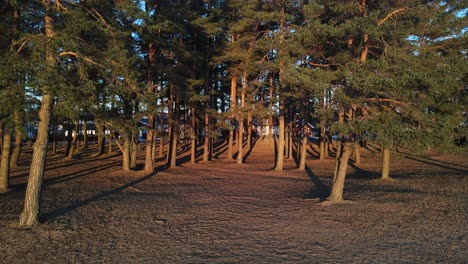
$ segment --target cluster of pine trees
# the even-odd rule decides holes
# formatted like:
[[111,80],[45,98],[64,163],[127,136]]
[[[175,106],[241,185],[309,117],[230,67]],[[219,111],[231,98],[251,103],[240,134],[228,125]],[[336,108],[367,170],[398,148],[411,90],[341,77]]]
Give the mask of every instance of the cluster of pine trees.
[[[401,146],[412,149],[452,145],[457,133],[462,133],[466,103],[467,10],[464,1],[439,1],[405,0],[389,1],[357,0],[349,1],[317,0],[7,0],[0,3],[0,119],[2,156],[0,174],[0,191],[7,191],[9,170],[17,165],[26,124],[37,124],[38,131],[34,144],[24,210],[20,218],[20,226],[37,224],[40,193],[49,141],[59,124],[66,127],[71,134],[78,135],[78,122],[92,116],[98,132],[99,154],[105,151],[105,130],[113,131],[107,140],[108,144],[115,142],[122,153],[124,170],[130,170],[136,163],[138,121],[143,117],[148,118],[145,148],[145,172],[153,172],[158,138],[162,138],[162,131],[157,120],[168,116],[168,149],[166,154],[168,166],[176,166],[177,144],[182,133],[191,140],[191,161],[195,162],[198,143],[203,141],[203,160],[209,160],[218,131],[225,130],[224,137],[228,144],[228,159],[243,163],[244,130],[248,132],[246,143],[250,148],[252,123],[268,120],[270,141],[273,121],[278,119],[277,157],[276,170],[282,170],[285,154],[292,155],[292,131],[296,124],[313,119],[319,124],[321,157],[326,156],[329,135],[338,135],[337,161],[330,201],[341,201],[346,170],[351,154],[359,163],[359,145],[369,140],[381,145],[383,156],[382,177],[389,177],[389,152]],[[305,168],[307,138],[304,134],[298,144],[299,168]],[[68,144],[67,156],[73,157],[75,136]],[[112,141],[112,135],[118,133],[119,138]],[[185,125],[182,132],[181,119]]]

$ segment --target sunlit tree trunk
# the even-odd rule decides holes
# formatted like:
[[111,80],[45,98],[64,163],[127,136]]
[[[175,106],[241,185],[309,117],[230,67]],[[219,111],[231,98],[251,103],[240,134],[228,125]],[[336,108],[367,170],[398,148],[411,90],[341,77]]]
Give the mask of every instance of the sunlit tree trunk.
[[154,156],[155,148],[154,150],[155,132],[155,119],[154,115],[150,114],[148,117],[148,122],[147,129],[145,154],[145,161],[144,170],[146,173],[150,173],[154,171]]
[[[37,137],[33,147],[33,154],[30,166],[30,171],[25,196],[24,208],[19,221],[19,226],[31,226],[39,223],[38,218],[40,209],[39,204],[47,153],[50,120],[53,101],[53,97],[48,88],[46,86],[42,87],[42,93],[41,106],[39,112],[39,119]],[[49,45],[49,41],[54,36],[53,23],[53,17],[50,15],[49,10],[52,5],[52,1],[46,0],[42,1],[45,10],[44,20],[46,47],[45,55],[46,61],[46,65],[51,68],[55,68],[55,59],[52,53],[52,49]]]
[[192,107],[191,110],[191,163],[195,163],[196,161],[197,140],[196,129],[196,111],[195,107]]
[[341,144],[341,151],[340,155],[337,159],[336,163],[337,162],[335,174],[333,178],[332,187],[330,195],[328,198],[329,201],[334,202],[339,202],[343,201],[343,193],[346,174],[349,158],[351,154],[351,143],[343,142]]
[[[118,146],[121,147],[123,161],[122,164],[122,169],[125,171],[130,171],[131,169],[131,135],[127,132],[126,132],[122,134],[122,137],[124,141],[123,144],[123,146]],[[116,139],[116,144],[119,145],[118,139]]]
[[273,145],[273,99],[274,81],[274,76],[272,72],[270,75],[270,80],[269,95],[270,99],[269,104],[269,117],[268,121],[269,127],[268,137],[268,141],[270,145]]
[[305,132],[305,130],[303,134],[302,132],[302,140],[300,150],[301,150],[300,159],[299,170],[305,170],[306,163],[307,147],[308,140]]
[[76,122],[75,124],[75,128],[73,132],[73,139],[71,143],[70,149],[67,157],[70,159],[72,159],[75,151],[75,146],[79,145],[78,144],[77,141],[78,143],[79,124],[79,122]]
[[246,77],[247,79],[247,73],[245,72],[243,73],[242,84],[241,97],[239,113],[239,123],[238,144],[238,148],[237,163],[239,164],[243,163],[244,156],[243,151],[244,130],[244,118],[245,98],[246,94],[247,82]]
[[390,179],[390,149],[387,147],[383,147],[382,152],[382,162],[381,175],[381,179],[387,180]]
[[252,122],[253,118],[252,114],[252,110],[250,110],[248,111],[247,122],[247,149],[249,149],[249,151],[252,147]]
[[177,149],[179,141],[180,132],[179,117],[179,104],[177,98],[175,101],[175,106],[173,116],[173,131],[172,129],[173,134],[171,138],[171,144],[169,147],[171,148],[170,155],[171,156],[170,161],[170,167],[176,167],[177,155]]
[[207,161],[209,160],[210,144],[210,136],[209,119],[209,115],[206,111],[205,113],[205,134],[204,138],[203,157],[203,161]]
[[279,113],[279,137],[278,141],[277,158],[276,163],[275,170],[280,171],[282,171],[284,166],[284,160],[285,140],[285,134],[284,130],[285,130],[284,109],[284,105],[282,100],[280,100]]

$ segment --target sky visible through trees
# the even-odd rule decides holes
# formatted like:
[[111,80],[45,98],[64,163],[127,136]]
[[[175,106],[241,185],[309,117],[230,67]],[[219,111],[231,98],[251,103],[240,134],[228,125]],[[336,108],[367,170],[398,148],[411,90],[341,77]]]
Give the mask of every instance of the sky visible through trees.
[[[20,219],[21,227],[38,224],[40,193],[48,150],[56,151],[56,141],[62,134],[67,136],[66,158],[73,159],[79,137],[90,126],[99,145],[97,156],[117,148],[122,154],[122,170],[135,169],[139,140],[145,139],[145,172],[153,173],[155,156],[166,156],[167,168],[177,166],[177,151],[182,146],[192,149],[190,162],[194,162],[200,146],[204,162],[213,159],[216,141],[228,142],[228,160],[243,164],[246,150],[250,149],[254,137],[260,135],[276,146],[275,170],[283,171],[283,160],[297,155],[299,169],[305,169],[307,142],[317,135],[321,159],[325,158],[332,147],[336,153],[336,167],[328,202],[342,202],[347,165],[351,156],[359,166],[361,148],[369,141],[382,147],[382,179],[390,178],[390,154],[399,148],[418,151],[434,148],[455,152],[466,138],[467,22],[465,1],[392,1],[220,0],[75,1],[43,0],[39,1],[7,0],[0,3],[0,111],[1,145],[0,192],[9,191],[9,172],[17,165],[21,150],[21,139],[34,138],[34,143],[24,210]],[[314,133],[306,133],[308,123],[314,127]]]

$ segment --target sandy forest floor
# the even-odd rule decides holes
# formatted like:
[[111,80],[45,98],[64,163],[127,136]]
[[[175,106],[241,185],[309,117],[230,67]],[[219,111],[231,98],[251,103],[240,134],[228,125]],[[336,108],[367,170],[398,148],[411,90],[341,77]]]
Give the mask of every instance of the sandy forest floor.
[[22,166],[13,172],[10,192],[0,195],[0,263],[468,263],[468,154],[422,156],[399,154],[392,156],[392,175],[397,180],[388,182],[379,181],[379,153],[364,149],[362,164],[358,166],[350,165],[345,190],[346,203],[326,206],[314,199],[323,195],[325,188],[329,187],[334,164],[334,158],[318,161],[311,148],[307,172],[295,170],[295,160],[287,160],[284,172],[273,172],[274,154],[265,141],[259,140],[248,154],[245,164],[240,165],[226,161],[224,152],[209,162],[196,164],[182,163],[180,167],[166,170],[160,169],[149,176],[141,171],[122,172],[120,154],[109,154],[92,158],[92,150],[83,152],[73,160],[63,160],[62,154],[49,156],[41,203],[41,225],[28,229],[18,229],[14,227],[22,210],[30,149],[23,155]]

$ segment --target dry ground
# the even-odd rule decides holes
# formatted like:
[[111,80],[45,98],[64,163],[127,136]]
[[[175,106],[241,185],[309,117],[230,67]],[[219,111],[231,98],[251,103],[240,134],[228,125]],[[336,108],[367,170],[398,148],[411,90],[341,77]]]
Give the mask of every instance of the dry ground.
[[166,170],[162,169],[148,176],[141,171],[125,172],[120,170],[120,156],[107,154],[96,158],[86,152],[72,161],[62,159],[60,155],[50,156],[42,196],[41,225],[28,229],[18,229],[14,227],[21,213],[28,170],[26,158],[21,167],[12,174],[12,191],[0,195],[0,263],[468,263],[468,233],[467,229],[468,195],[468,154],[419,156],[399,154],[392,156],[392,174],[396,181],[384,182],[378,180],[379,154],[375,151],[363,150],[363,163],[357,167],[351,164],[345,188],[345,198],[349,201],[344,204],[325,206],[313,198],[323,196],[329,186],[334,164],[333,158],[322,161],[316,160],[314,151],[310,149],[307,173],[296,170],[294,160],[287,161],[285,172],[273,172],[274,155],[266,141],[259,140],[242,165],[227,162],[223,153],[211,162],[193,164],[183,163],[180,167]]

